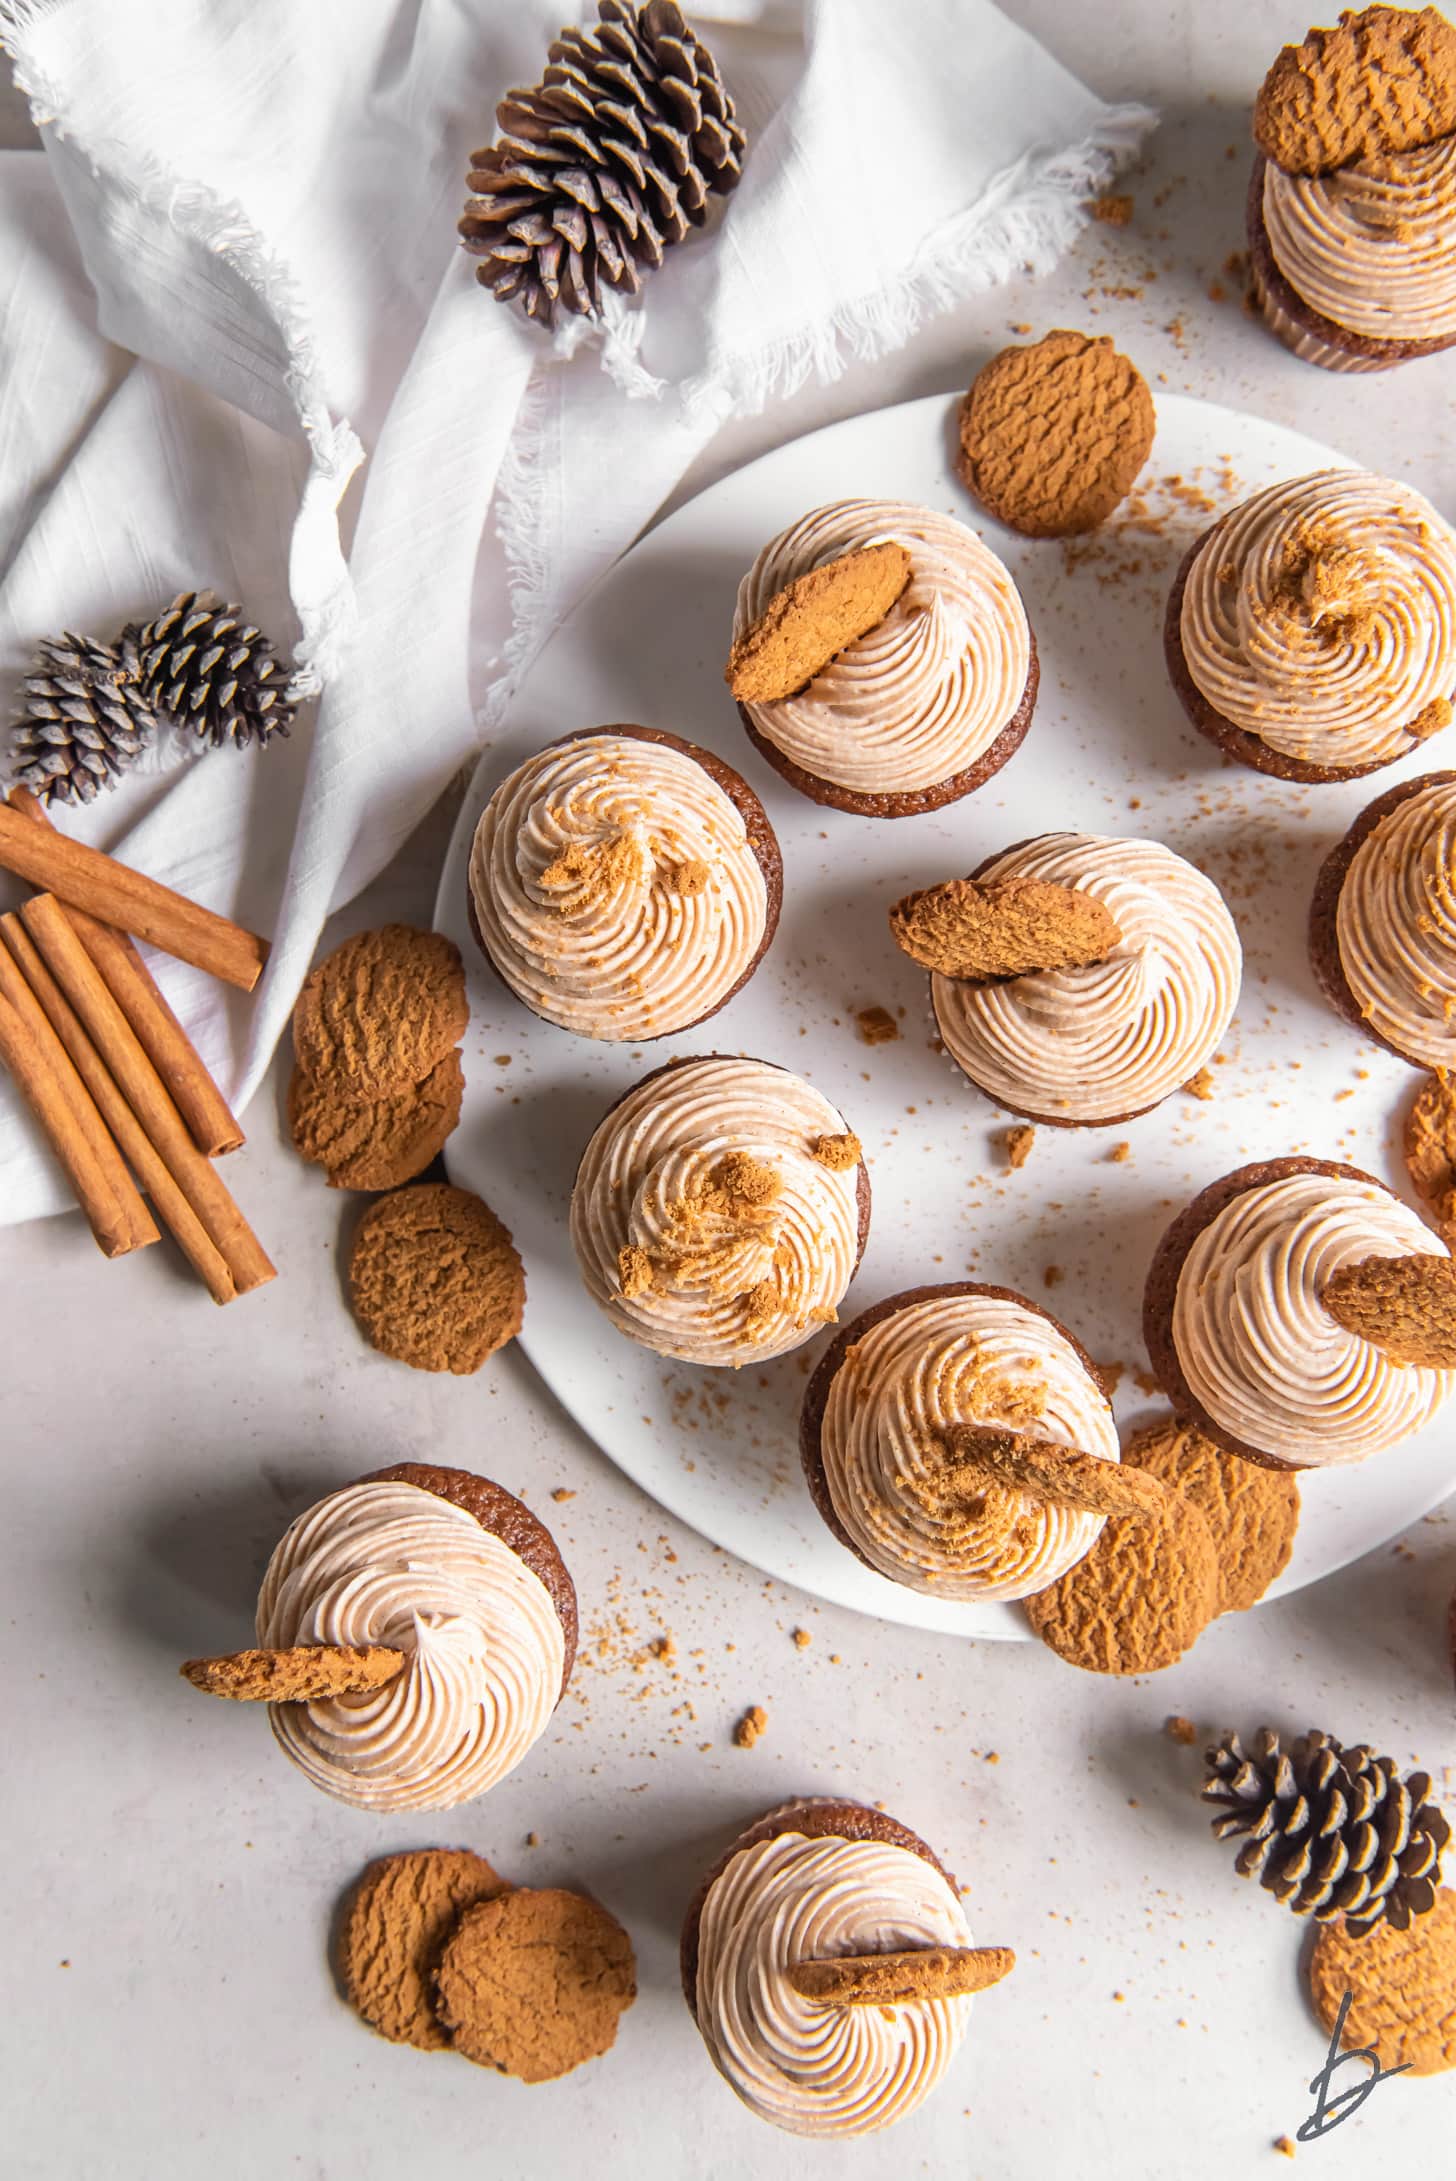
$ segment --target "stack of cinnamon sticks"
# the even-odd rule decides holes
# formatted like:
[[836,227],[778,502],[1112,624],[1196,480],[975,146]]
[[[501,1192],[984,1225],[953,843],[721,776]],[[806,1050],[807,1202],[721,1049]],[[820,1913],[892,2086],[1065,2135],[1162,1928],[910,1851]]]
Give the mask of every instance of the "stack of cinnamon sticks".
[[52,830],[39,802],[19,788],[0,807],[0,866],[42,890],[0,919],[0,1056],[45,1132],[103,1253],[116,1257],[158,1240],[160,1220],[220,1304],[272,1280],[276,1271],[210,1161],[244,1142],[242,1131],[134,946],[135,936],[246,991],[256,985],[268,953],[263,940],[125,866]]

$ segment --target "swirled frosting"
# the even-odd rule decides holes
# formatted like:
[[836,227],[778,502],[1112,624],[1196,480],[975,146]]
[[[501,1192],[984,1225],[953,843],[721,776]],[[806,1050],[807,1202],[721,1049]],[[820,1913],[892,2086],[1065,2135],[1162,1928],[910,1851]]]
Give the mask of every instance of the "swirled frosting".
[[1268,161],[1263,184],[1263,215],[1272,257],[1289,284],[1308,305],[1339,326],[1362,337],[1401,342],[1456,339],[1456,135],[1415,150],[1357,162],[1317,177],[1294,176]]
[[736,642],[783,587],[816,566],[884,539],[902,543],[912,560],[910,583],[882,623],[842,651],[803,691],[781,701],[744,707],[756,730],[804,771],[856,794],[907,794],[933,787],[974,765],[1015,715],[1030,674],[1030,635],[1024,607],[1008,569],[973,533],[955,519],[906,503],[852,498],[811,512],[766,545],[740,586],[734,628]]
[[1047,1317],[1023,1304],[988,1295],[966,1294],[924,1299],[878,1320],[850,1347],[830,1386],[821,1425],[820,1450],[826,1485],[837,1516],[854,1543],[880,1572],[910,1588],[953,1599],[1017,1599],[1049,1585],[1085,1555],[1101,1532],[1102,1518],[991,1486],[968,1491],[946,1473],[943,1435],[958,1424],[1010,1430],[1119,1461],[1119,1440],[1109,1402],[1071,1342]]
[[930,1861],[901,1845],[784,1833],[737,1851],[707,1891],[700,1922],[695,2015],[712,2059],[738,2096],[763,2119],[798,2135],[832,2137],[864,2134],[891,2125],[915,2110],[936,2086],[969,2026],[970,1998],[834,2008],[798,1996],[784,1973],[796,1961],[937,1945],[964,1947],[972,1943],[963,1908],[944,1875]]
[[329,1495],[299,1517],[281,1539],[266,1569],[256,1611],[257,1641],[268,1648],[313,1643],[386,1644],[406,1653],[406,1665],[392,1681],[363,1695],[270,1706],[274,1734],[285,1752],[317,1788],[356,1807],[383,1812],[447,1808],[481,1795],[513,1770],[545,1728],[560,1694],[565,1653],[562,1624],[546,1587],[513,1551],[454,1503],[405,1481],[362,1482]]
[[1336,936],[1341,968],[1360,1009],[1376,1033],[1414,1061],[1441,1072],[1456,1068],[1456,782],[1433,781],[1388,812],[1358,846],[1343,880],[1336,910]]
[[1456,534],[1412,487],[1358,470],[1333,470],[1268,486],[1222,518],[1191,562],[1181,609],[1181,644],[1188,672],[1202,695],[1224,718],[1288,758],[1342,768],[1387,762],[1409,753],[1439,722],[1440,705],[1456,688]]
[[543,749],[500,785],[479,821],[470,857],[469,885],[481,936],[499,973],[521,1000],[546,1019],[582,1036],[634,1043],[683,1029],[716,1008],[746,974],[763,944],[768,910],[766,883],[737,805],[701,764],[680,749],[606,731]]
[[1026,875],[1090,893],[1106,905],[1122,937],[1101,963],[983,983],[932,976],[932,1000],[943,1043],[960,1068],[989,1095],[1019,1112],[1088,1126],[1124,1118],[1153,1106],[1196,1074],[1212,1055],[1232,1019],[1240,988],[1242,957],[1237,930],[1218,890],[1204,875],[1159,842],[1065,833],[1044,836],[1007,851],[982,872],[982,879]]
[[607,1115],[585,1150],[573,1192],[570,1229],[586,1289],[621,1331],[659,1353],[699,1364],[735,1366],[785,1353],[833,1320],[859,1255],[858,1164],[829,1165],[814,1147],[847,1134],[845,1120],[818,1091],[789,1072],[755,1060],[715,1057],[682,1064],[645,1080]]
[[1248,1445],[1305,1466],[1347,1465],[1390,1447],[1423,1428],[1456,1387],[1456,1372],[1394,1364],[1376,1347],[1343,1329],[1323,1307],[1319,1295],[1336,1270],[1374,1256],[1429,1254],[1440,1246],[1419,1217],[1383,1188],[1316,1173],[1296,1173],[1245,1191],[1223,1207],[1198,1234],[1180,1272],[1172,1314],[1172,1338],[1192,1394],[1222,1430]]

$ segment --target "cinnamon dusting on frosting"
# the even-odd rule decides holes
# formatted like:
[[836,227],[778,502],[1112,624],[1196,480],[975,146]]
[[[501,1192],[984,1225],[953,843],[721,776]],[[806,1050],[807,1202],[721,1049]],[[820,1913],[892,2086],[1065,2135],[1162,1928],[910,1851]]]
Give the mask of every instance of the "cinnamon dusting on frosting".
[[638,1245],[626,1245],[618,1251],[618,1279],[619,1291],[624,1299],[630,1300],[650,1291],[654,1284],[654,1273],[651,1259],[646,1251]]

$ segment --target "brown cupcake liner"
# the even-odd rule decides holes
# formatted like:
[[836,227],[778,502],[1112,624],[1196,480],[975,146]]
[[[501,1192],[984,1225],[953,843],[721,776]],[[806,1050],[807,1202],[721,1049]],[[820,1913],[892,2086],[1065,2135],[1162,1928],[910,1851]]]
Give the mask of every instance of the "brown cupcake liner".
[[1337,922],[1339,899],[1355,853],[1386,816],[1433,783],[1456,784],[1456,771],[1442,771],[1423,774],[1390,788],[1365,807],[1322,864],[1312,897],[1309,926],[1309,954],[1316,979],[1328,1003],[1367,1039],[1411,1066],[1427,1070],[1430,1064],[1396,1046],[1376,1030],[1362,1012],[1344,971],[1338,947]]
[[[737,996],[754,976],[776,933],[783,900],[783,863],[777,837],[759,797],[735,769],[707,750],[669,732],[619,722],[578,731],[542,746],[544,751],[606,734],[674,749],[692,759],[733,802],[744,822],[749,845],[763,875],[765,886],[765,926],[758,949],[733,986],[693,1021],[662,1031],[619,1040],[593,1039],[588,1042],[641,1045],[660,1041],[663,1037],[683,1035],[715,1016]],[[483,937],[470,881],[467,856],[466,897],[469,926],[479,952],[510,997],[556,1030],[565,1028],[520,997],[501,974]]]
[[1214,1419],[1192,1392],[1177,1353],[1172,1328],[1177,1288],[1187,1257],[1197,1238],[1219,1213],[1245,1193],[1295,1174],[1310,1173],[1381,1188],[1388,1196],[1395,1194],[1366,1171],[1346,1164],[1293,1155],[1245,1165],[1208,1186],[1173,1220],[1154,1253],[1145,1284],[1143,1307],[1143,1334],[1152,1370],[1180,1421],[1193,1426],[1224,1451],[1271,1470],[1296,1471],[1320,1465],[1293,1461],[1237,1439]]

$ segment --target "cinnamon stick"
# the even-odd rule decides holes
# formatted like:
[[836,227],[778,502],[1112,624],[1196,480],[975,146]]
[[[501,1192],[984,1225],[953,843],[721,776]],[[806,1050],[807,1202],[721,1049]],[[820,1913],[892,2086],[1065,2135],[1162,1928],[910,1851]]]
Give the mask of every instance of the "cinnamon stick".
[[68,904],[137,937],[243,990],[251,990],[257,982],[269,952],[265,940],[119,862],[48,827],[39,827],[10,805],[0,803],[0,866]]
[[43,893],[23,903],[20,913],[26,930],[69,1003],[80,1018],[122,1094],[176,1181],[229,1271],[238,1295],[273,1279],[276,1271],[213,1166],[196,1148],[173,1101],[56,898]]
[[156,1228],[126,1175],[113,1145],[108,1156],[100,1144],[105,1132],[96,1114],[94,1129],[80,1119],[77,1092],[86,1095],[54,1037],[42,1034],[27,1010],[16,1006],[8,990],[0,987],[0,1058],[32,1111],[68,1179],[99,1247],[111,1259],[158,1239]]
[[192,1208],[182,1188],[131,1109],[89,1035],[36,950],[17,913],[0,916],[0,982],[11,961],[65,1049],[128,1164],[149,1195],[154,1210],[219,1304],[231,1300],[238,1294],[232,1274]]
[[[72,907],[68,915],[178,1107],[198,1148],[212,1158],[239,1148],[245,1139],[241,1128],[131,939],[83,910]],[[22,788],[11,789],[9,805],[33,823],[51,831],[50,821],[39,799]]]

